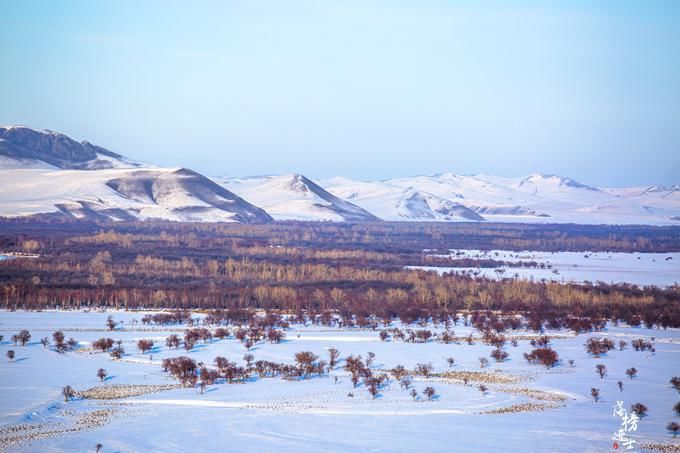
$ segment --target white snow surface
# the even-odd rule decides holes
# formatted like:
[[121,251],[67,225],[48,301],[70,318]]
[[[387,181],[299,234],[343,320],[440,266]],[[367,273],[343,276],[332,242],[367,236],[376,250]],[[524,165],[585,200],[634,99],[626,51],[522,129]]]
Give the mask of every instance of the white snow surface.
[[429,211],[404,209],[404,200],[415,192],[431,199],[444,200],[462,205],[491,221],[520,222],[603,224],[678,224],[680,220],[680,189],[677,185],[669,187],[658,186],[625,188],[599,188],[582,184],[569,178],[552,175],[535,174],[516,178],[505,178],[481,174],[467,176],[445,173],[439,175],[402,178],[370,182],[355,181],[340,177],[320,181],[321,185],[330,192],[368,210],[384,220],[418,219],[423,220],[454,220],[438,213],[431,207]]
[[[552,223],[680,225],[680,185],[619,188],[593,187],[560,176],[537,174],[516,178],[504,178],[480,174],[471,176],[445,174],[364,182],[340,177],[315,181],[298,174],[242,178],[220,177],[212,180],[279,220],[344,221],[386,220],[391,221],[482,221]],[[162,173],[176,170],[148,166],[125,159],[117,160],[100,154],[97,160],[115,168],[96,170],[59,170],[38,161],[20,161],[0,157],[0,216],[12,217],[56,211],[59,204],[99,203],[98,208],[132,209],[134,219],[161,218],[170,220],[231,221],[231,216],[215,208],[197,209],[204,205],[185,198],[180,194],[166,206],[148,205],[142,206],[111,192],[105,185],[106,181],[137,169]]]
[[368,219],[371,215],[362,209],[325,191],[313,181],[299,174],[286,174],[288,175],[241,178],[214,178],[215,181],[252,204],[263,209],[275,219],[282,220],[338,221],[359,219],[363,218]]
[[[531,349],[528,339],[520,339],[518,347],[505,346],[510,358],[502,363],[491,363],[489,370],[527,378],[516,386],[540,390],[568,397],[559,407],[541,412],[486,414],[482,412],[531,401],[528,397],[502,390],[506,387],[492,384],[486,397],[475,388],[432,378],[415,378],[414,387],[419,393],[430,384],[439,396],[434,401],[414,400],[393,381],[381,391],[380,398],[372,399],[362,384],[354,389],[347,373],[338,367],[327,376],[288,382],[279,378],[254,378],[243,384],[218,383],[208,387],[203,395],[189,387],[112,401],[74,400],[64,404],[59,391],[68,384],[79,390],[110,384],[164,384],[176,382],[161,369],[162,358],[186,355],[210,365],[218,354],[243,365],[244,347],[232,337],[197,346],[190,352],[167,349],[164,338],[182,328],[132,326],[132,318],[140,319],[143,313],[113,312],[0,312],[0,330],[6,339],[0,345],[0,430],[18,424],[68,424],[71,416],[111,407],[117,411],[104,426],[13,446],[9,451],[61,452],[92,451],[99,442],[105,451],[181,452],[188,451],[273,451],[284,452],[349,451],[432,452],[448,451],[479,452],[589,452],[612,451],[612,437],[621,423],[612,413],[617,399],[627,408],[640,401],[650,409],[632,436],[637,441],[677,442],[663,427],[674,418],[672,407],[679,395],[668,383],[670,377],[680,375],[680,331],[610,326],[603,332],[577,336],[567,331],[547,333],[564,335],[550,342],[563,361],[553,369],[527,364],[521,354]],[[478,357],[488,357],[493,347],[478,342],[474,345],[437,343],[413,344],[380,340],[376,331],[335,329],[297,325],[287,332],[287,339],[281,344],[258,343],[251,351],[255,358],[291,363],[296,352],[308,350],[325,358],[329,347],[336,346],[343,356],[375,352],[375,369],[387,369],[399,364],[412,368],[418,363],[432,362],[436,372],[449,369],[446,357],[456,358],[452,370],[479,370]],[[122,361],[112,361],[108,354],[83,351],[60,354],[39,344],[39,339],[59,329],[85,346],[101,336],[122,340],[126,353]],[[587,355],[582,345],[589,336],[626,340],[655,337],[656,353],[614,350],[598,359]],[[34,336],[27,346],[14,346],[7,338],[25,327]],[[141,354],[134,345],[140,338],[155,338],[157,345],[150,353]],[[104,326],[109,314],[124,325],[109,333]],[[596,363],[606,364],[608,374],[601,380],[594,371]],[[596,404],[589,396],[591,387],[600,388],[602,400]],[[103,385],[96,376],[97,368],[105,368],[109,375]],[[460,323],[454,327],[456,335],[464,336],[472,331]],[[636,366],[639,376],[629,380],[624,371]],[[16,350],[16,359],[9,363],[4,356],[8,349]],[[618,380],[625,384],[622,392],[618,390]]]
[[[73,216],[84,216],[84,206],[90,206],[97,211],[110,210],[121,210],[138,219],[161,219],[179,221],[233,221],[233,214],[213,207],[182,189],[179,185],[161,199],[153,200],[144,200],[127,198],[110,187],[106,183],[112,180],[129,177],[139,171],[151,172],[158,178],[169,177],[178,168],[153,168],[137,169],[121,168],[119,169],[85,170],[37,169],[0,170],[0,216],[15,217],[59,211],[58,205],[63,205]],[[186,207],[201,208],[200,212],[184,211]],[[117,214],[114,212],[109,215],[115,219]]]
[[449,256],[453,259],[471,258],[476,259],[491,259],[513,263],[535,262],[539,267],[521,267],[516,265],[494,268],[407,266],[412,269],[422,269],[442,273],[446,272],[471,275],[497,279],[516,278],[538,281],[544,279],[549,281],[581,283],[585,282],[626,283],[642,286],[650,286],[667,287],[680,284],[680,253],[632,253],[610,252],[544,252],[528,251],[518,252],[499,250],[484,251],[476,250],[451,250],[449,255],[436,255],[440,256]]

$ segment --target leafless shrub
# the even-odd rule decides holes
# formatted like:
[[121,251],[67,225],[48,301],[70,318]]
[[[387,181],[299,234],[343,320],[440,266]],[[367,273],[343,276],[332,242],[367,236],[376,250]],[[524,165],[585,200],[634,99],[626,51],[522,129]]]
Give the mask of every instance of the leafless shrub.
[[595,368],[596,368],[596,371],[600,378],[603,379],[607,372],[606,367],[604,364],[597,364]]
[[641,418],[647,415],[648,408],[643,404],[641,403],[635,403],[631,405],[631,412],[635,413],[636,414]]
[[591,395],[596,403],[597,402],[598,402],[600,397],[600,393],[599,389],[595,388],[591,388]]
[[101,351],[101,352],[105,352],[109,350],[113,345],[114,344],[114,340],[110,338],[100,338],[92,343],[92,347]]
[[491,352],[490,356],[498,362],[503,362],[510,355],[505,351],[501,349],[496,349]]
[[137,345],[138,349],[144,354],[145,352],[150,350],[152,349],[154,345],[154,341],[149,339],[142,339],[138,340]]
[[337,365],[339,356],[340,355],[340,351],[335,348],[332,347],[328,349],[329,361],[329,367],[332,369]]
[[435,388],[427,386],[423,391],[423,393],[427,398],[428,400],[432,400],[433,396],[434,397],[436,393]]
[[64,397],[64,401],[67,402],[72,399],[75,395],[75,391],[74,390],[70,385],[66,385],[66,386],[62,388],[62,394]]
[[672,421],[674,422],[669,422],[666,426],[666,430],[672,432],[674,438],[676,437],[678,432],[680,432],[680,424],[676,422]]
[[416,373],[422,375],[426,378],[430,378],[429,377],[433,370],[433,367],[431,363],[418,363],[416,366]]
[[535,348],[530,354],[524,353],[524,357],[529,363],[536,364],[542,364],[549,368],[555,365],[558,361],[558,355],[556,351],[549,347]]

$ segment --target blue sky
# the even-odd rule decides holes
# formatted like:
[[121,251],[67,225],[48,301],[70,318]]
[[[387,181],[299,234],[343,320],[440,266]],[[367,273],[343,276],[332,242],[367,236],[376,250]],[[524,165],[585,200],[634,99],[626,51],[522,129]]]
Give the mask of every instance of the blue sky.
[[229,2],[113,1],[0,1],[0,124],[26,124],[61,131],[135,158],[162,165],[187,167],[212,175],[246,175],[297,172],[314,177],[347,176],[363,180],[452,171],[460,174],[487,173],[513,177],[534,172],[563,174],[595,185],[680,184],[680,1],[458,1],[287,0]]

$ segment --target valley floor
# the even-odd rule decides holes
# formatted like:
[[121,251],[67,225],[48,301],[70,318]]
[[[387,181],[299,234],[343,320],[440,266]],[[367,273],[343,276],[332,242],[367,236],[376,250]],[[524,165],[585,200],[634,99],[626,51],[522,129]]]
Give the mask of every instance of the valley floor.
[[[680,450],[680,442],[664,429],[669,421],[677,420],[671,409],[680,396],[668,383],[671,377],[680,375],[680,331],[610,326],[605,331],[580,336],[567,331],[549,332],[552,347],[559,353],[562,362],[552,369],[526,363],[521,354],[530,350],[531,332],[519,331],[507,335],[518,339],[518,346],[505,345],[510,359],[496,364],[488,355],[494,349],[478,341],[473,345],[461,344],[382,342],[377,331],[296,325],[286,332],[286,340],[279,344],[257,343],[250,351],[256,358],[292,364],[295,352],[312,351],[326,360],[328,348],[337,347],[342,355],[375,353],[374,369],[389,369],[400,363],[411,370],[419,363],[431,362],[438,376],[413,379],[419,398],[415,400],[392,379],[375,400],[361,383],[356,389],[341,364],[329,374],[291,382],[278,378],[254,378],[243,384],[218,383],[207,387],[203,395],[195,388],[183,388],[161,368],[162,359],[182,355],[210,364],[219,355],[243,365],[244,346],[233,337],[198,345],[189,352],[166,348],[164,338],[185,328],[178,326],[144,326],[131,322],[144,316],[142,312],[0,312],[0,354],[0,447],[12,451],[93,451],[100,442],[104,452],[243,451],[450,451],[481,452],[518,451],[585,452],[614,451],[612,438],[621,421],[612,414],[615,403],[621,400],[626,408],[639,401],[650,409],[631,436],[640,445],[659,443]],[[590,335],[628,341],[629,348],[596,358],[589,356],[582,345]],[[79,341],[79,349],[62,355],[39,344],[39,338],[50,337],[56,329]],[[108,354],[93,352],[89,343],[103,336],[121,340],[127,354],[120,360],[112,360]],[[100,388],[100,394],[63,403],[61,388],[67,384],[79,391]],[[631,339],[655,337],[656,352],[635,352],[630,346]],[[27,346],[15,345],[7,339],[22,329],[28,329],[33,337]],[[142,355],[135,346],[137,339],[155,339],[155,349]],[[104,325],[109,314],[123,325],[110,333]],[[437,396],[430,402],[421,394],[426,385],[435,388]],[[474,331],[460,323],[454,328],[456,336],[464,336]],[[595,364],[606,364],[608,374],[602,379],[595,373]],[[472,371],[469,385],[464,385],[456,372]],[[595,403],[589,395],[592,387],[599,388],[603,399]],[[98,368],[105,368],[109,375],[102,384],[96,374]],[[480,371],[478,357],[490,358],[490,366]],[[634,366],[640,374],[629,380],[624,371]],[[17,354],[11,363],[4,356],[10,348]],[[483,382],[490,389],[485,396],[476,387]],[[445,362],[448,357],[456,358],[452,368]],[[623,381],[623,392],[618,389],[617,381]]]

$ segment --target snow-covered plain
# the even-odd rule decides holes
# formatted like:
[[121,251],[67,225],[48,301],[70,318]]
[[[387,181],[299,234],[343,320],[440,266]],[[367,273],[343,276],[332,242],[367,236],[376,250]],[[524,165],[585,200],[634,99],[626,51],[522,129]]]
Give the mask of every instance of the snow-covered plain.
[[550,281],[584,283],[582,282],[628,283],[640,286],[652,286],[667,287],[680,283],[680,253],[631,253],[609,252],[539,252],[531,251],[517,252],[498,250],[487,251],[473,250],[450,250],[451,254],[438,256],[449,256],[453,259],[471,258],[476,259],[490,259],[515,263],[535,262],[545,267],[531,267],[505,266],[497,268],[409,266],[409,268],[429,270],[441,273],[450,272],[497,279],[506,278],[517,278],[538,281],[544,279]]
[[[45,424],[57,434],[12,446],[8,451],[91,451],[101,442],[104,452],[235,451],[449,451],[479,452],[518,451],[585,452],[612,451],[612,437],[620,422],[613,414],[613,405],[620,399],[626,407],[640,401],[649,407],[649,415],[641,420],[633,437],[639,442],[676,443],[663,427],[674,418],[671,407],[680,397],[668,384],[670,377],[680,375],[680,330],[654,330],[612,325],[604,332],[578,336],[562,330],[551,342],[563,361],[553,369],[527,364],[521,355],[530,349],[526,331],[512,334],[521,336],[518,347],[505,346],[510,356],[505,363],[491,363],[488,372],[519,377],[516,384],[489,384],[490,392],[484,396],[474,386],[435,378],[416,378],[414,386],[420,394],[426,385],[434,387],[439,397],[432,401],[415,401],[393,380],[374,401],[362,385],[353,390],[348,374],[339,367],[327,376],[289,382],[278,378],[253,379],[245,384],[214,384],[202,395],[192,388],[180,388],[123,399],[103,401],[78,399],[64,404],[59,391],[66,383],[79,390],[113,384],[171,384],[176,382],[160,369],[162,358],[186,355],[209,364],[219,355],[241,364],[245,349],[234,337],[198,345],[190,352],[167,349],[163,340],[182,327],[151,327],[131,324],[132,318],[140,319],[143,313],[113,312],[0,312],[0,332],[5,338],[0,347],[0,436],[4,437],[9,426]],[[342,355],[375,353],[375,369],[388,369],[400,364],[412,369],[417,363],[431,362],[438,373],[449,369],[446,357],[455,357],[454,371],[480,371],[478,357],[489,357],[492,347],[478,342],[474,345],[429,342],[422,345],[380,340],[377,331],[350,329],[343,330],[298,325],[289,330],[282,344],[259,343],[250,351],[258,359],[293,363],[293,354],[306,349],[326,358],[327,348],[337,347]],[[600,358],[588,357],[582,345],[590,335],[627,340],[656,337],[656,353],[615,350]],[[483,413],[524,403],[546,404],[512,388],[540,390],[556,407],[542,411],[498,414]],[[81,343],[80,351],[61,354],[44,347],[38,341],[58,329]],[[86,345],[103,336],[122,340],[127,354],[119,362],[110,359],[108,354],[90,352]],[[85,413],[113,409],[103,424],[73,432],[59,431]],[[25,327],[34,335],[27,346],[15,346],[7,338]],[[133,344],[142,337],[157,340],[152,352],[141,355]],[[123,325],[109,333],[104,324],[109,313]],[[601,380],[594,371],[597,363],[606,364],[609,374]],[[592,386],[601,389],[602,400],[596,404],[589,396]],[[640,376],[629,380],[624,373],[628,367],[637,367]],[[104,367],[110,376],[100,384],[95,371]],[[460,323],[454,329],[458,337],[472,331]],[[4,355],[9,348],[16,351],[16,359],[10,363]],[[618,391],[618,380],[624,381],[624,391]]]

